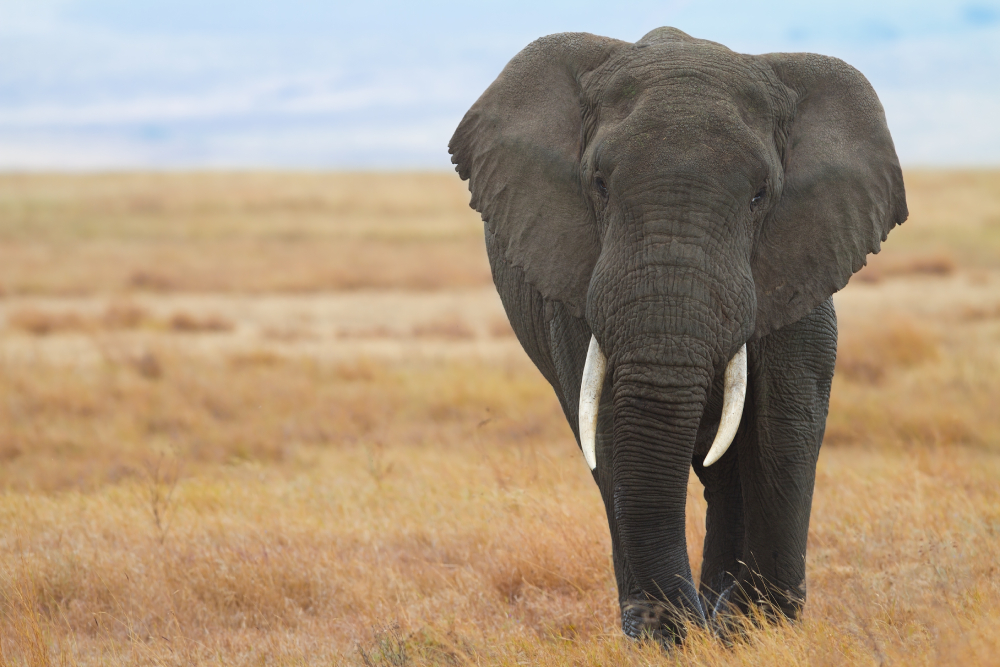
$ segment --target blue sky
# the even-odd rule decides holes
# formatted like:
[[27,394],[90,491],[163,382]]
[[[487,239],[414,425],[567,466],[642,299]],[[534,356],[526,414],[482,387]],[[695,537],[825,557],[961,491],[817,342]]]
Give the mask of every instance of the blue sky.
[[841,57],[865,73],[879,92],[904,165],[1000,165],[1000,0],[959,2],[845,1],[835,2],[643,2],[543,1],[422,2],[283,0],[0,0],[0,169],[243,168],[450,168],[445,144],[464,112],[516,52],[539,35],[578,29],[634,41],[656,26],[671,25],[742,52],[811,51]]

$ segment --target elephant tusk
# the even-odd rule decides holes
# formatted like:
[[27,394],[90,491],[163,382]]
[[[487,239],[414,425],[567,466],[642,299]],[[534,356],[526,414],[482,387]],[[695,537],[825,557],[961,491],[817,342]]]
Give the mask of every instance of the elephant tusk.
[[707,467],[711,465],[724,455],[734,439],[741,421],[747,386],[747,351],[745,343],[728,363],[724,374],[724,393],[722,413],[718,430],[713,443],[704,461],[703,466]]
[[596,434],[599,405],[607,368],[607,360],[593,334],[588,349],[583,373],[580,393],[579,414],[579,428],[581,445],[584,457],[591,470],[595,470],[597,465],[596,454]]

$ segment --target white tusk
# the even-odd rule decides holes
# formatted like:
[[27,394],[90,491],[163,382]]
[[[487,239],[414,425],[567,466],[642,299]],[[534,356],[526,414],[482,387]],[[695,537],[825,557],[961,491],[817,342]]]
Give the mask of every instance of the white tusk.
[[747,351],[745,343],[728,363],[725,371],[724,382],[724,393],[722,413],[718,430],[713,443],[704,461],[703,466],[707,467],[711,465],[724,455],[734,439],[741,421],[747,386]]
[[579,428],[582,451],[586,461],[591,470],[595,470],[597,465],[596,454],[596,434],[599,405],[607,367],[607,360],[593,334],[590,342],[583,372],[580,395],[579,412]]

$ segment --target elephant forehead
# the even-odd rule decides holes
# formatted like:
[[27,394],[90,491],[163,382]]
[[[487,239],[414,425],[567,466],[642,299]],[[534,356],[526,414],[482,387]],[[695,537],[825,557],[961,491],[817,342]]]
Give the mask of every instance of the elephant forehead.
[[600,127],[619,124],[627,120],[631,131],[641,131],[650,127],[665,128],[671,126],[684,133],[719,130],[737,132],[745,128],[767,136],[790,119],[792,110],[788,90],[782,86],[770,68],[757,57],[737,54],[711,42],[691,41],[665,41],[646,46],[639,44],[623,49],[585,81],[588,111],[595,131]]
[[756,57],[736,53],[711,42],[695,40],[682,42],[665,42],[648,45],[637,44],[621,49],[591,76],[585,83],[607,103],[618,104],[638,99],[644,92],[657,90],[689,96],[693,100],[718,94],[765,102],[768,96],[767,86],[772,85],[777,81],[766,64]]
[[602,124],[587,152],[586,161],[615,176],[617,172],[629,174],[631,179],[671,175],[703,182],[715,175],[721,177],[732,188],[755,187],[776,168],[779,162],[775,144],[770,138],[774,134],[773,127],[760,123],[749,125],[738,108],[730,101],[705,106],[697,111],[685,109],[675,111],[656,99],[648,99],[637,105],[627,117]]

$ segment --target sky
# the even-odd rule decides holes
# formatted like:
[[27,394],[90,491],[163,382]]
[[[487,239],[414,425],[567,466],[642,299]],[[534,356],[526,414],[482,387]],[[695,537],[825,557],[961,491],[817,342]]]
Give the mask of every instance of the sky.
[[634,41],[655,27],[670,25],[745,53],[807,51],[840,57],[863,72],[878,92],[903,166],[1000,166],[1000,0],[939,1],[843,0],[836,2],[770,1],[508,1],[261,0],[0,0],[0,171],[225,168],[364,169],[451,168],[446,143],[464,113],[516,53],[535,38],[555,32],[583,31]]

